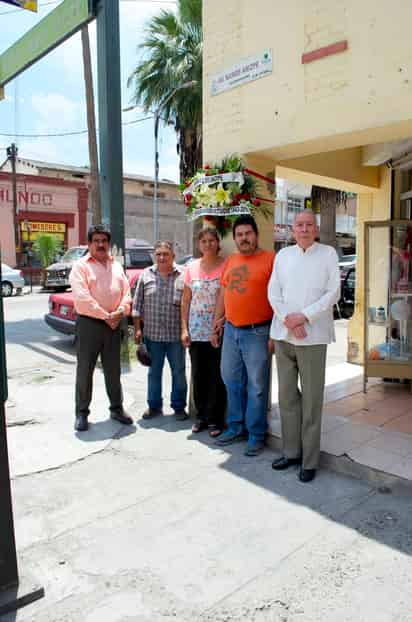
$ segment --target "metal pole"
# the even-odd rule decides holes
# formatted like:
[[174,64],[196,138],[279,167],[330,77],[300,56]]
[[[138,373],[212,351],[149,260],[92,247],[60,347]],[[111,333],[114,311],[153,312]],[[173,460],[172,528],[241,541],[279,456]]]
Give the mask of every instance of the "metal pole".
[[7,149],[7,156],[11,163],[12,181],[13,209],[14,230],[16,259],[16,264],[19,265],[18,258],[18,251],[20,251],[20,235],[18,217],[17,187],[16,168],[16,161],[18,150],[14,142]]
[[153,244],[155,244],[158,239],[158,188],[159,166],[158,139],[158,134],[160,114],[160,107],[158,107],[154,114],[154,137],[155,153],[154,176],[154,182],[153,205]]
[[[2,295],[0,298],[0,497],[2,510],[0,513],[0,589],[5,589],[17,586],[18,582],[18,577],[17,560],[12,508],[10,481],[5,414],[5,405],[8,395],[5,345],[4,326],[3,303]],[[1,263],[0,265],[0,281],[1,279]]]
[[119,0],[100,0],[97,5],[97,50],[98,84],[99,138],[100,162],[100,181],[102,221],[111,227],[113,245],[117,246],[118,252],[124,254],[124,205],[122,151],[121,100],[120,65],[119,6]]
[[[44,588],[27,576],[19,577],[18,569],[12,505],[6,426],[5,405],[8,395],[5,341],[3,305],[3,299],[0,294],[0,509],[0,619],[5,614],[28,604],[44,596]],[[1,281],[1,255],[0,257],[0,283]]]

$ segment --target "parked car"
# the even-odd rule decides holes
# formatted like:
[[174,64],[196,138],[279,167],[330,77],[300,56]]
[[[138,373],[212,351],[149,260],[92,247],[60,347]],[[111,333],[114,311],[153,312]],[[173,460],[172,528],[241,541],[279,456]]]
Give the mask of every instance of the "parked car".
[[184,256],[175,262],[179,265],[184,266],[191,262],[194,258],[193,255],[186,255]]
[[64,291],[70,287],[69,278],[70,273],[73,262],[82,257],[87,251],[87,246],[78,246],[69,248],[63,256],[60,261],[52,264],[46,268],[46,272],[45,287],[48,289],[52,289],[56,291]]
[[2,272],[1,281],[1,293],[3,297],[8,297],[12,295],[14,290],[18,295],[21,294],[25,283],[24,280],[22,270],[14,269],[7,265],[2,263],[1,266],[1,274]]
[[347,270],[341,271],[341,297],[337,306],[338,316],[348,319],[351,318],[354,312],[355,302],[356,269],[356,264],[353,263]]
[[[75,332],[76,312],[74,308],[73,294],[69,291],[64,293],[55,293],[50,295],[48,303],[49,307],[49,311],[44,318],[46,323],[52,328],[57,331],[67,335],[74,335]],[[126,266],[126,273],[128,277],[132,294],[133,296],[138,280],[143,269],[153,264],[152,247],[145,248],[133,248],[127,249],[125,254]]]

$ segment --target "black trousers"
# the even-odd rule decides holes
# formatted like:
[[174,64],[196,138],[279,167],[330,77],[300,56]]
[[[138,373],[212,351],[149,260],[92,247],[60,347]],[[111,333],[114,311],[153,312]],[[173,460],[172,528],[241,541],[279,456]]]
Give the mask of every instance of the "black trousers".
[[100,354],[104,375],[106,390],[110,403],[110,410],[114,412],[122,412],[122,406],[123,398],[120,379],[121,370],[120,365],[120,328],[113,330],[102,320],[92,318],[85,316],[78,316],[76,324],[77,364],[76,377],[75,402],[76,415],[83,415],[88,416],[90,403],[92,398],[93,375],[99,353]]
[[226,405],[226,389],[221,376],[220,370],[221,348],[214,348],[210,342],[204,342],[196,341],[191,343],[190,351],[193,385],[193,397],[199,420],[205,421],[209,424],[216,424],[221,430],[224,424],[224,420]]

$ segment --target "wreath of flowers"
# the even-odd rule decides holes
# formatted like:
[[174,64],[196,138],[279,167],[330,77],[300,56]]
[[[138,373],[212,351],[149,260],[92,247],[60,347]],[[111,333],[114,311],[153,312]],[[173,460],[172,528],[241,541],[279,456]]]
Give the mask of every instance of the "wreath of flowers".
[[231,230],[233,223],[239,215],[245,214],[269,216],[271,210],[263,205],[260,199],[256,195],[258,182],[247,172],[241,158],[236,155],[226,157],[220,164],[207,164],[191,178],[186,180],[180,187],[186,209],[186,213],[189,220],[201,218],[216,228],[221,237],[225,237]]

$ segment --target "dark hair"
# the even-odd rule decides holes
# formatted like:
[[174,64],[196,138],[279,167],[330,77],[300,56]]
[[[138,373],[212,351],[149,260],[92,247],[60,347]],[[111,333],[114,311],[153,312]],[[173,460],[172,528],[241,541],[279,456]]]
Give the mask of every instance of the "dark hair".
[[210,226],[206,226],[199,231],[197,237],[197,241],[199,242],[202,240],[205,235],[210,235],[214,237],[218,244],[217,252],[218,251],[219,253],[220,249],[220,237],[218,232],[216,228]]
[[258,230],[256,222],[254,218],[249,214],[243,214],[238,217],[233,224],[232,230],[233,238],[235,238],[235,232],[237,227],[243,225],[250,225],[257,236],[258,234]]
[[103,234],[107,236],[109,243],[111,240],[111,233],[109,227],[103,224],[96,224],[98,225],[93,225],[89,228],[88,232],[87,237],[89,243],[92,242],[93,235],[98,234]]

